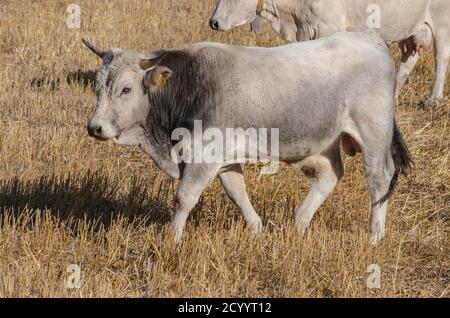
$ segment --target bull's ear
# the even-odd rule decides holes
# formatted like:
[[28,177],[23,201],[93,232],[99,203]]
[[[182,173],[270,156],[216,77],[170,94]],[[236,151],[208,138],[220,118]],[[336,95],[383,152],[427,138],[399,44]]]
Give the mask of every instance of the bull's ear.
[[151,52],[147,58],[142,59],[139,61],[139,65],[142,70],[147,70],[155,66],[159,65],[164,57],[166,56],[167,52],[166,50],[158,50],[160,51]]
[[156,88],[160,88],[166,85],[167,81],[169,80],[172,75],[172,70],[164,66],[156,66],[145,73],[143,80],[143,86],[147,89]]
[[88,48],[99,57],[103,59],[106,54],[107,53],[98,49],[93,45],[91,43],[84,39],[82,39],[82,41],[87,48]]

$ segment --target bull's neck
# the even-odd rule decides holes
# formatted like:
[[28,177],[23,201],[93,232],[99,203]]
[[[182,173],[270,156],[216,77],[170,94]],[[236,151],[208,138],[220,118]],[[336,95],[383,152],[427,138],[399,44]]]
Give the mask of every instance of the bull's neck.
[[310,8],[310,1],[304,0],[265,0],[264,9],[261,13],[261,16],[269,20],[274,30],[284,39],[290,42],[294,42],[314,39],[316,35],[315,26],[311,24],[308,15]]
[[160,116],[157,116],[158,112],[150,112],[146,120],[144,127],[144,137],[140,145],[141,149],[149,155],[154,160],[158,167],[171,177],[177,179],[181,177],[180,167],[171,157],[171,152],[172,146],[169,133],[167,131],[166,127],[163,126]]

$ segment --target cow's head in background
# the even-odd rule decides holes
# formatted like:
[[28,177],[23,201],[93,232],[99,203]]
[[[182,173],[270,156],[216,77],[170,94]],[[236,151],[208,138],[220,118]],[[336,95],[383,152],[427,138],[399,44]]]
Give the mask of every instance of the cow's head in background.
[[218,0],[216,7],[209,21],[209,24],[212,29],[220,31],[226,31],[232,28],[252,22],[262,12],[264,4],[264,0]]
[[107,51],[101,51],[83,39],[84,44],[93,52],[104,61],[97,73],[96,78],[95,89],[97,100],[95,111],[88,123],[87,128],[89,135],[101,140],[111,140],[120,144],[135,145],[136,141],[135,135],[144,129],[149,109],[149,101],[148,94],[161,88],[171,76],[172,72],[169,68],[158,65],[166,54],[164,50],[151,53],[147,55],[130,50],[114,49]]

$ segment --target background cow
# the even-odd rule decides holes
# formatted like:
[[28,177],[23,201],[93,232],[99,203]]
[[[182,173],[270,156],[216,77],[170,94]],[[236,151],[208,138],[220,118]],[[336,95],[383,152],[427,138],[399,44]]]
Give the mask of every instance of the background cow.
[[433,90],[425,105],[428,106],[444,97],[444,89],[450,53],[450,1],[445,0],[297,0],[219,0],[210,20],[210,26],[216,30],[228,30],[234,27],[248,23],[258,16],[264,17],[269,20],[273,28],[282,38],[291,42],[315,39],[326,36],[338,31],[361,31],[369,28],[378,28],[384,40],[389,43],[398,43],[402,53],[400,68],[397,77],[397,88],[397,98],[408,76],[414,68],[422,52],[434,45],[436,68],[436,75]]
[[392,194],[398,175],[408,169],[411,159],[394,120],[395,68],[394,62],[386,46],[378,36],[371,34],[340,33],[326,39],[274,48],[251,48],[209,43],[189,45],[179,49],[153,52],[147,55],[128,50],[114,49],[104,53],[85,41],[86,46],[104,60],[96,79],[97,107],[88,124],[89,135],[102,140],[111,140],[120,144],[139,146],[169,175],[180,180],[176,196],[175,211],[172,226],[179,242],[189,214],[212,179],[218,175],[231,199],[240,207],[247,222],[253,231],[261,229],[261,220],[250,203],[240,164],[226,156],[221,163],[191,163],[177,164],[170,155],[173,147],[172,132],[181,127],[192,130],[195,120],[201,120],[204,129],[215,128],[223,131],[227,128],[279,128],[279,159],[304,172],[313,179],[311,191],[296,211],[295,225],[303,233],[316,211],[331,193],[344,172],[340,154],[340,136],[345,135],[345,148],[350,155],[362,150],[372,205],[371,226],[373,245],[384,237],[387,201]]

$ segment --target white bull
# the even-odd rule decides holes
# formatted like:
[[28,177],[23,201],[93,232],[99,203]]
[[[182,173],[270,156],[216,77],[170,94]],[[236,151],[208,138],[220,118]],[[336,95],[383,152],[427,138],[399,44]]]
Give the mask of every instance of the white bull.
[[[234,142],[217,161],[177,162],[172,156],[177,145],[172,138],[174,130],[182,129],[194,132],[194,152],[196,141],[205,142],[205,149],[215,142],[210,138],[202,139],[203,133],[211,129],[224,133],[228,128],[257,129],[279,129],[279,152],[276,159],[285,162],[302,171],[314,180],[306,199],[296,210],[295,225],[302,232],[306,229],[315,213],[331,193],[344,172],[340,151],[341,140],[347,154],[362,151],[372,206],[370,227],[373,245],[384,237],[387,202],[393,192],[399,173],[406,173],[412,161],[394,119],[395,69],[394,61],[382,39],[376,35],[343,32],[324,39],[271,48],[251,48],[212,43],[203,43],[188,45],[181,48],[143,54],[128,50],[114,49],[103,53],[85,41],[88,47],[102,59],[103,63],[97,74],[96,83],[97,107],[88,124],[89,135],[101,140],[111,140],[120,144],[139,146],[169,175],[180,180],[176,196],[175,213],[172,224],[179,242],[189,214],[212,179],[218,176],[231,199],[240,207],[249,226],[256,232],[261,228],[261,220],[250,203],[240,163],[242,158],[233,159],[226,154],[238,152]],[[195,121],[202,121],[204,132],[196,135]],[[253,159],[249,153],[241,153],[249,159]]]

